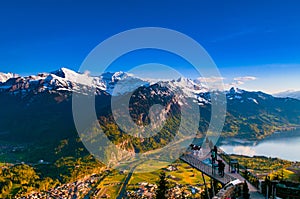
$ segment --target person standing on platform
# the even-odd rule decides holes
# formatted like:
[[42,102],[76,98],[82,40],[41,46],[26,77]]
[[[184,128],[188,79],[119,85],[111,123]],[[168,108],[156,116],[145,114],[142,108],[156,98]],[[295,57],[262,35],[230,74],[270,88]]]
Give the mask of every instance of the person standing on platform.
[[217,162],[217,156],[218,152],[217,147],[215,144],[213,150],[215,154],[215,159]]
[[224,165],[223,161],[221,161],[220,166],[220,176],[223,177],[224,177],[225,163]]

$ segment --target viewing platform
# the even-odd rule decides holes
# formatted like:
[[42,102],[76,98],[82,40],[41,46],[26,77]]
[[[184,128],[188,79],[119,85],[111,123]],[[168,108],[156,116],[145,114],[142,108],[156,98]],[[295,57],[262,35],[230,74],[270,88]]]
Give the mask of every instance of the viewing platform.
[[259,192],[258,188],[257,188],[251,184],[242,176],[237,172],[231,172],[229,168],[230,168],[229,163],[224,160],[220,155],[217,155],[217,159],[222,161],[225,165],[224,176],[220,176],[218,173],[218,169],[216,169],[214,165],[207,161],[207,160],[211,160],[211,150],[209,147],[202,149],[202,153],[201,155],[197,154],[192,150],[187,151],[187,152],[180,157],[180,159],[188,164],[194,168],[200,171],[207,176],[223,185],[223,189],[220,192],[215,195],[221,196],[219,197],[214,197],[217,198],[222,198],[226,196],[227,194],[226,192],[230,191],[232,189],[224,189],[225,185],[229,183],[238,179],[242,182],[246,181],[247,182],[249,190],[250,196],[250,198],[257,199],[264,199],[265,197],[260,193]]

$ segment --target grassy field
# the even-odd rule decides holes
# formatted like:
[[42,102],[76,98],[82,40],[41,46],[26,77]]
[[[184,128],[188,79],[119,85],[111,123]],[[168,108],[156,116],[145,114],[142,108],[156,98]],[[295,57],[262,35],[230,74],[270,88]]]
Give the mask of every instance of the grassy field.
[[271,158],[259,156],[250,157],[246,156],[236,155],[231,155],[231,158],[236,159],[237,159],[242,166],[247,167],[249,171],[261,177],[262,178],[264,178],[264,176],[268,175],[272,178],[270,179],[278,178],[282,180],[284,180],[296,182],[300,182],[300,163],[298,162],[293,162],[276,158]]
[[291,181],[298,182],[300,182],[300,168],[290,167],[286,169],[289,173],[289,179],[291,179]]
[[275,171],[269,174],[270,178],[273,179],[277,177],[289,180],[292,179],[295,174],[294,172],[287,169],[281,169],[276,171]]
[[[169,182],[176,184],[189,185],[202,185],[203,181],[201,173],[195,169],[194,169],[185,163],[181,162],[174,163],[173,165],[177,167],[177,171],[168,171],[165,169],[161,169],[161,166],[166,164],[164,163],[158,163],[153,160],[145,162],[143,164],[138,166],[135,171],[136,173],[133,174],[131,178],[127,187],[128,190],[132,190],[137,188],[139,186],[138,183],[145,182],[153,184],[157,183],[159,179],[159,175],[161,171],[165,171]],[[140,171],[144,171],[151,168],[152,169],[157,168],[157,170],[149,172],[141,173],[138,172]],[[209,178],[206,178],[207,182],[209,182]]]
[[118,170],[113,170],[108,176],[101,181],[97,187],[97,189],[105,189],[105,194],[109,195],[111,199],[112,198],[116,198],[117,197],[122,184],[126,176],[126,174],[122,174],[117,171]]

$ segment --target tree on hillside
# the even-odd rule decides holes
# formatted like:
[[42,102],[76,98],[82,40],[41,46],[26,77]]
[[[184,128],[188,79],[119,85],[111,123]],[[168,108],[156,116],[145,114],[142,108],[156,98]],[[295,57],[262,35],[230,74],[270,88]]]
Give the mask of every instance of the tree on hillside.
[[209,143],[209,139],[210,138],[206,137],[206,141],[205,141],[207,145]]
[[167,195],[166,197],[167,193],[168,185],[168,181],[166,180],[166,176],[165,172],[161,172],[160,175],[160,180],[158,182],[158,188],[156,192],[156,199],[167,199]]
[[250,197],[248,185],[246,181],[244,181],[243,190],[243,198],[245,199],[249,199]]
[[279,176],[281,181],[285,180],[284,179],[284,170],[283,168],[280,172]]
[[213,140],[209,140],[209,145],[210,149],[213,149],[214,145],[212,141]]
[[33,167],[30,166],[25,164],[19,164],[21,165],[17,165],[11,168],[10,171],[12,177],[11,178],[14,184],[15,183],[23,185],[28,184],[33,184],[37,179],[38,181],[39,177],[36,173]]

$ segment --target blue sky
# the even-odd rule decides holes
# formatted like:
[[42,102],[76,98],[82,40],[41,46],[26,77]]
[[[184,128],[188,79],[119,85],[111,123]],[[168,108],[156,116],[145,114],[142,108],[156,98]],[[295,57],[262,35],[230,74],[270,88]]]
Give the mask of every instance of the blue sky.
[[[152,26],[174,29],[188,35],[197,41],[206,49],[217,65],[227,84],[237,85],[239,87],[251,90],[261,90],[271,93],[287,90],[300,90],[300,30],[300,2],[296,0],[283,1],[273,0],[258,1],[254,0],[244,1],[221,0],[217,1],[191,0],[185,1],[171,0],[123,0],[89,1],[61,0],[21,1],[9,0],[0,2],[0,72],[12,72],[22,74],[30,74],[45,71],[52,71],[61,67],[65,67],[77,70],[88,53],[102,41],[117,33],[133,28]],[[150,62],[170,62],[169,56],[163,53],[159,56],[156,52],[149,55],[120,59],[119,66],[115,65],[114,70],[125,70],[137,63]],[[188,70],[188,65],[182,64],[181,69]],[[182,63],[173,61],[173,63]]]

